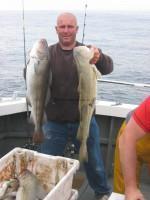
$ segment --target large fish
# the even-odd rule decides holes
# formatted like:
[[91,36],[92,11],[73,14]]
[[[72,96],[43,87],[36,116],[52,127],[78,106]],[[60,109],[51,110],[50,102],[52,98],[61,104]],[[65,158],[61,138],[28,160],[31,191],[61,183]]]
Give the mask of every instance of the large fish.
[[77,134],[77,138],[80,142],[81,144],[79,153],[79,157],[80,161],[86,161],[88,160],[87,151],[87,139],[89,135],[89,132],[90,122],[95,108],[96,92],[97,79],[100,78],[100,72],[99,72],[94,64],[90,64],[90,61],[94,54],[94,50],[91,48],[90,50],[88,47],[84,46],[79,46],[74,48],[73,53],[75,61],[77,68],[79,80],[78,90],[79,94],[79,103],[80,121],[78,130]]
[[47,194],[47,193],[44,189],[44,188],[41,184],[37,178],[33,173],[28,170],[26,170],[18,177],[19,181],[19,188],[16,195],[16,200],[39,200],[44,199],[44,198]]
[[40,39],[40,40],[36,42],[30,52],[29,59],[29,61],[27,65],[26,74],[27,95],[27,101],[31,106],[31,117],[33,120],[35,127],[34,129],[33,140],[34,143],[41,143],[43,139],[42,126],[43,121],[44,117],[44,110],[46,102],[46,100],[50,94],[48,96],[48,87],[50,83],[51,77],[49,64],[50,58],[48,46],[47,41],[44,39]]

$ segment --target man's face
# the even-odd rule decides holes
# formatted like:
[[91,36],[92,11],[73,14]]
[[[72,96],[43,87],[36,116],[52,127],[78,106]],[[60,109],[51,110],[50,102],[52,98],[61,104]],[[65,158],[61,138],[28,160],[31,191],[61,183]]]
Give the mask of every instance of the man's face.
[[76,20],[73,16],[65,15],[63,15],[59,17],[57,21],[56,31],[58,35],[59,41],[60,42],[62,46],[67,47],[72,46],[74,43],[76,39],[76,33],[77,35],[78,28]]

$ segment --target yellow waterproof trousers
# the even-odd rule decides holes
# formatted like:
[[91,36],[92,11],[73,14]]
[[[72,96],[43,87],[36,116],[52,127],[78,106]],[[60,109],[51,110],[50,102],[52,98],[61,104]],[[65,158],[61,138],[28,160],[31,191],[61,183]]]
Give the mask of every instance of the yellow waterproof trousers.
[[[150,134],[146,134],[143,138],[138,141],[136,146],[137,158],[136,172],[137,180],[137,184],[139,187],[140,172],[142,165],[142,164],[146,163],[148,167],[150,173]],[[126,121],[124,121],[119,131],[116,142],[115,156],[114,161],[114,192],[120,193],[124,193],[124,183],[123,176],[121,170],[121,166],[119,156],[119,150],[118,139],[120,135],[121,135],[123,131],[126,126]]]

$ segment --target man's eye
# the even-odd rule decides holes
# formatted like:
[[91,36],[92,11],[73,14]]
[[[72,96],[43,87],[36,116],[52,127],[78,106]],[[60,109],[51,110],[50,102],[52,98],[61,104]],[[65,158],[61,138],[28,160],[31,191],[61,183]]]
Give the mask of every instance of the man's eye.
[[59,28],[65,28],[65,26],[59,26]]
[[60,26],[58,27],[62,29],[69,28],[70,29],[74,27],[72,26]]
[[73,26],[68,26],[68,28],[73,28]]

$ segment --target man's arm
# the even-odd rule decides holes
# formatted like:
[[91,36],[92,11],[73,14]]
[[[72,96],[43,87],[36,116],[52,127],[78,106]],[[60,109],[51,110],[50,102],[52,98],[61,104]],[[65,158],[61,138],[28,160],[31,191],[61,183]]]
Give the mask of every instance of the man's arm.
[[113,62],[111,58],[107,55],[103,54],[101,50],[100,53],[100,58],[96,64],[96,65],[98,69],[101,73],[103,75],[105,75],[111,73],[113,70]]
[[93,46],[89,47],[94,49],[94,57],[92,58],[90,62],[91,64],[95,64],[97,68],[101,73],[103,75],[105,75],[111,73],[113,70],[113,63],[112,59],[108,56],[104,54],[103,54],[101,50]]
[[137,124],[133,117],[129,120],[129,121],[123,134],[120,136],[119,141],[119,148],[120,158],[122,169],[123,174],[124,178],[125,188],[125,192],[126,200],[144,200],[144,198],[142,194],[138,188],[137,189],[136,170],[136,164],[137,160],[136,153],[136,142],[146,134],[142,128]]

